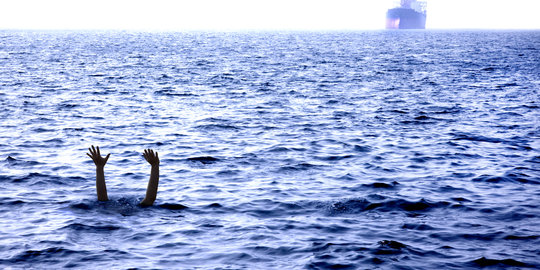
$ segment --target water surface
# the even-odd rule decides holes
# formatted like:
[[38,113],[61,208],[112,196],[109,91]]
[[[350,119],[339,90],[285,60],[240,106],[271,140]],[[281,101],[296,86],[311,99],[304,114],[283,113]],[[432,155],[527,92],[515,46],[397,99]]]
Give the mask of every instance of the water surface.
[[[192,269],[395,269],[538,268],[540,239],[539,141],[540,31],[490,32],[433,32],[429,31],[314,33],[290,32],[230,33],[43,32],[4,31],[0,33],[0,179],[0,265],[13,268]],[[156,206],[145,208],[136,205],[143,198],[150,168],[141,155],[144,148],[157,149],[161,158],[161,179]],[[84,152],[92,143],[111,155],[105,170],[110,202],[96,202],[94,165]]]

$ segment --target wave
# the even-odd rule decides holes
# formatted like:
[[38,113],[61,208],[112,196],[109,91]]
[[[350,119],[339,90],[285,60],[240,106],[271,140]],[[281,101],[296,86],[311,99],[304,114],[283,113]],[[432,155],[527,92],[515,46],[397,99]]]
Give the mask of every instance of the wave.
[[210,156],[201,156],[199,157],[191,157],[186,159],[186,160],[194,162],[199,162],[203,164],[212,164],[217,162],[221,159]]
[[[0,268],[81,269],[139,268],[268,269],[461,269],[537,268],[539,231],[534,225],[539,223],[538,121],[538,31],[456,32],[355,32],[321,33],[296,32],[194,33],[0,31],[2,64],[0,100],[0,185],[0,225],[3,229]],[[98,144],[113,154],[105,169],[110,202],[95,201],[95,166],[84,154],[87,144]],[[138,206],[146,187],[149,167],[139,151],[150,146],[162,156],[158,200],[151,208]]]
[[481,257],[470,262],[471,267],[472,266],[485,268],[483,267],[494,267],[492,266],[501,267],[516,267],[531,268],[535,268],[539,265],[535,265],[526,263],[512,259],[490,259],[483,257]]

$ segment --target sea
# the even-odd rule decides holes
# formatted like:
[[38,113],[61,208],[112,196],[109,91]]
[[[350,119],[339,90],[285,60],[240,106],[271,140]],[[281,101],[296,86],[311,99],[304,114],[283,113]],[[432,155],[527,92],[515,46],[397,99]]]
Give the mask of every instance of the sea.
[[[0,43],[0,269],[455,269],[540,269],[540,31],[433,31],[251,32],[27,31],[1,30]],[[141,157],[144,148],[160,153],[160,181],[156,203],[150,207],[138,206],[145,193],[151,166]],[[99,146],[102,155],[111,154],[104,170],[110,201],[97,202],[94,163],[86,154],[91,145]]]

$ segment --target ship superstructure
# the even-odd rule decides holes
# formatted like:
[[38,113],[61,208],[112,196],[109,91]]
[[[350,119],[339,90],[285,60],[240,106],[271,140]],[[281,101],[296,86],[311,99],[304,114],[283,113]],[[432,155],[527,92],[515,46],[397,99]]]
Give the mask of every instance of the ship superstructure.
[[425,29],[426,22],[427,10],[426,12],[427,5],[426,1],[418,0],[402,0],[396,2],[395,7],[387,11],[386,24],[386,29]]

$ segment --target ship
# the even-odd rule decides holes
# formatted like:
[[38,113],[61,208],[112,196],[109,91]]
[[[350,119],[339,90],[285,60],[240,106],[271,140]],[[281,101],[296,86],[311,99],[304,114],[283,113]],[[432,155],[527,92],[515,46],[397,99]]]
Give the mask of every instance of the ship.
[[425,29],[427,13],[426,9],[427,5],[425,1],[415,0],[401,0],[396,3],[395,7],[388,10],[386,18],[386,29]]

